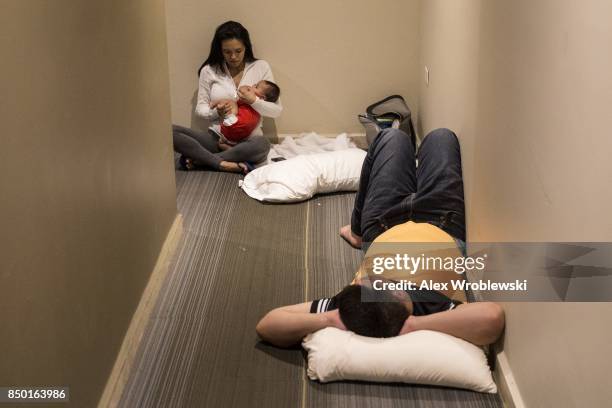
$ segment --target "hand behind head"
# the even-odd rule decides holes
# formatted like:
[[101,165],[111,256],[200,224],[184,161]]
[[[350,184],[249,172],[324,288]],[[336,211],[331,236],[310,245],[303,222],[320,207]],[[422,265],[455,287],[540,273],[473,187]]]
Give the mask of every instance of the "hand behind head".
[[339,311],[340,310],[336,309],[325,313],[329,314],[328,315],[329,323],[330,327],[334,327],[343,330],[347,330],[347,329],[342,321],[340,317]]

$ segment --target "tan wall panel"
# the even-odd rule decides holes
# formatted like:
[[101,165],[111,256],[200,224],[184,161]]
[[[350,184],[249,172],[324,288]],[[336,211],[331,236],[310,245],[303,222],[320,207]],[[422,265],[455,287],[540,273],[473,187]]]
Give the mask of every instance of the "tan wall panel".
[[[457,134],[461,144],[465,194],[467,205],[467,219],[471,221],[470,205],[474,163],[475,141],[475,119],[477,103],[478,65],[478,49],[480,18],[480,0],[464,0],[460,1],[424,1],[421,6],[421,28],[420,61],[418,82],[420,91],[419,96],[419,105],[418,126],[421,137],[437,128],[449,128]],[[429,84],[426,83],[425,67],[429,68]]]
[[[612,220],[607,213],[612,194],[610,161],[607,157],[612,149],[612,140],[609,136],[612,120],[607,111],[612,104],[612,57],[609,50],[612,39],[609,17],[612,13],[612,4],[604,1],[522,1],[510,1],[449,3],[445,1],[426,1],[422,8],[422,62],[432,65],[432,84],[428,87],[421,86],[419,111],[423,130],[444,126],[456,127],[461,139],[466,181],[466,201],[468,217],[468,239],[475,241],[610,241],[612,237]],[[607,364],[612,330],[605,323],[612,310],[611,304],[507,303],[505,307],[507,320],[504,348],[526,406],[541,407],[605,406],[612,396],[607,378]],[[476,25],[464,24],[479,15]],[[470,69],[453,69],[456,65]]]
[[[481,217],[476,231],[482,238],[548,240],[610,240],[612,236],[612,218],[608,216],[609,203],[612,198],[612,186],[608,181],[610,170],[608,155],[612,148],[612,139],[608,136],[612,118],[608,112],[612,99],[612,54],[608,53],[612,38],[607,18],[612,12],[612,3],[592,0],[584,2],[539,0],[533,1],[483,3],[481,42],[477,154],[484,170],[477,173],[475,183],[483,186],[478,201],[473,203]],[[483,171],[494,168],[495,172]]]
[[267,60],[271,65],[275,78],[282,90],[281,97],[285,110],[275,124],[279,133],[295,133],[313,131],[321,133],[364,132],[356,117],[372,102],[394,93],[402,94],[412,108],[416,108],[418,89],[416,78],[418,50],[418,1],[327,1],[289,2],[266,0],[255,3],[244,0],[217,1],[173,0],[167,2],[168,35],[173,121],[181,125],[202,124],[192,119],[197,87],[196,70],[207,56],[215,28],[224,21],[232,19],[241,22],[250,32],[256,57]]
[[0,152],[1,217],[0,244],[0,310],[2,323],[0,385],[70,385],[74,406],[94,406],[101,393],[130,320],[176,212],[172,156],[164,1],[83,1],[3,0],[0,16],[1,84],[0,116],[2,145]]

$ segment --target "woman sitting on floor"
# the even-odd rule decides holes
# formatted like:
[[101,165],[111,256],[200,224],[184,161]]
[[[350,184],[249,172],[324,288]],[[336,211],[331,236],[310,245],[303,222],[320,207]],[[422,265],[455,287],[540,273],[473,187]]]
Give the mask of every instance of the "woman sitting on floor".
[[181,166],[186,170],[201,166],[221,171],[247,173],[249,163],[258,163],[265,159],[270,148],[270,144],[263,134],[261,118],[249,137],[233,146],[227,146],[220,143],[218,135],[220,124],[231,109],[231,104],[217,101],[232,100],[250,105],[259,115],[274,118],[278,117],[283,109],[279,101],[271,102],[257,97],[254,86],[261,81],[275,82],[270,67],[266,61],[255,59],[248,31],[240,23],[229,21],[217,27],[211,46],[209,56],[199,69],[199,85],[196,110],[197,115],[213,123],[213,128],[218,132],[200,131],[176,125],[173,126],[173,136],[174,150],[182,155]]

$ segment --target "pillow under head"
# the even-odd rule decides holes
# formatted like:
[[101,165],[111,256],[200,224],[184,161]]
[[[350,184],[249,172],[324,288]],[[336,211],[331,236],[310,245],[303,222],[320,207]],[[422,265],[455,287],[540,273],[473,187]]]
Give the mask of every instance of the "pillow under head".
[[307,336],[303,341],[302,346],[308,353],[308,366],[307,373],[310,379],[325,382],[341,380],[357,380],[379,382],[397,382],[446,386],[467,389],[487,393],[497,393],[497,388],[492,377],[485,354],[482,349],[464,340],[442,333],[434,331],[422,330],[391,338],[381,338],[363,337],[351,332],[332,328],[325,328]]

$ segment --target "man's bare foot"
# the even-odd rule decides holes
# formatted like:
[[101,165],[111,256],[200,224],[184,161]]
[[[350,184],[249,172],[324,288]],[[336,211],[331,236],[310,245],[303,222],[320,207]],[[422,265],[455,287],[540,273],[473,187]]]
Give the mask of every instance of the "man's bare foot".
[[340,236],[346,240],[352,247],[359,249],[361,249],[362,242],[362,238],[352,233],[350,225],[346,225],[340,228]]

